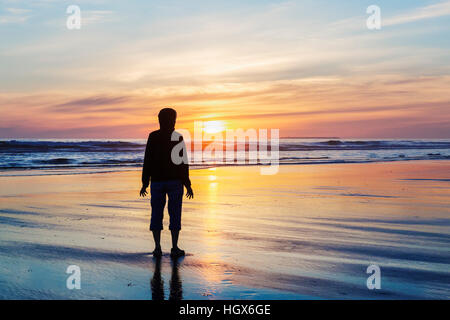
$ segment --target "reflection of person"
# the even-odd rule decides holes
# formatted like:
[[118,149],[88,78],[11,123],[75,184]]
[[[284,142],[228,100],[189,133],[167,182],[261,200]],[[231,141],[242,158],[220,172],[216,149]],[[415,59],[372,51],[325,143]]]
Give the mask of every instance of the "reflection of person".
[[[170,283],[170,291],[169,300],[182,300],[183,296],[182,287],[182,283],[181,278],[179,274],[179,266],[180,262],[178,258],[172,260],[172,273]],[[161,276],[161,258],[156,258],[155,264],[155,268],[153,276],[151,280],[150,284],[152,295],[152,300],[164,300],[164,282]]]
[[161,259],[157,258],[155,262],[155,268],[153,276],[150,283],[151,287],[152,296],[152,300],[164,300],[164,282],[161,276]]
[[169,300],[182,300],[183,296],[182,287],[182,283],[181,279],[179,275],[179,263],[178,259],[173,259],[172,264],[172,273],[170,283],[170,291]]
[[[160,125],[160,129],[150,133],[147,143],[144,160],[142,175],[142,187],[140,191],[140,196],[145,196],[151,177],[151,205],[152,209],[150,229],[153,233],[153,237],[155,242],[155,249],[152,254],[156,257],[161,257],[162,253],[160,242],[160,235],[163,228],[162,222],[163,218],[163,213],[166,202],[166,194],[168,197],[168,208],[170,219],[169,229],[171,230],[172,242],[171,257],[177,257],[184,256],[185,252],[178,247],[178,242],[179,232],[181,228],[181,219],[183,188],[183,184],[186,188],[188,198],[193,198],[193,192],[189,177],[189,167],[186,161],[176,165],[172,159],[172,150],[178,143],[183,142],[183,137],[179,134],[179,141],[172,141],[172,134],[174,131],[177,115],[175,110],[170,108],[165,108],[160,111],[158,116]],[[188,155],[181,155],[186,160]],[[186,149],[184,147],[181,152]]]

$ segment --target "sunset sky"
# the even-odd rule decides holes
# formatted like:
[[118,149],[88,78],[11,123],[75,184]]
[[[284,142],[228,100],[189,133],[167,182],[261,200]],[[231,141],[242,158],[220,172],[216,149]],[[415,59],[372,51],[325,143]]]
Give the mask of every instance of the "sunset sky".
[[[0,0],[0,138],[146,138],[148,131],[157,128],[156,116],[161,107],[172,106],[179,112],[178,127],[192,129],[194,120],[223,120],[228,128],[280,128],[280,136],[388,138],[450,138],[450,1],[324,1],[320,0],[296,1],[241,0],[213,1],[102,1]],[[382,30],[368,30],[366,8],[373,3],[381,8]],[[81,8],[81,30],[70,30],[66,28],[67,7],[74,3]]]

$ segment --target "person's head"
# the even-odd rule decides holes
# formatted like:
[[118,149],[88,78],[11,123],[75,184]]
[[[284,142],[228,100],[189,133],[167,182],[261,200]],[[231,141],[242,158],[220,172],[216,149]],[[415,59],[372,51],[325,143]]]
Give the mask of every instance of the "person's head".
[[175,110],[171,108],[165,108],[161,109],[158,115],[161,130],[162,129],[174,129],[176,121],[177,114]]

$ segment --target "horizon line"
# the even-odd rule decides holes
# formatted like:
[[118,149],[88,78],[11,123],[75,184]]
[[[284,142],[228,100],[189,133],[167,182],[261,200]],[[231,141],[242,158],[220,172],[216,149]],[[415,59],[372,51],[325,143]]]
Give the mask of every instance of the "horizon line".
[[[340,139],[344,140],[349,139],[376,139],[380,140],[385,139],[409,139],[414,140],[418,139],[439,140],[445,140],[450,139],[450,137],[445,138],[433,137],[346,137],[310,136],[288,136],[284,137],[279,137],[279,139]],[[38,140],[66,140],[70,139],[77,140],[88,140],[86,139],[95,140],[128,140],[147,139],[146,135],[145,137],[138,137],[140,138],[132,137],[125,138],[123,137],[120,138],[108,137],[54,137],[47,138],[43,137],[0,137],[0,140],[23,140],[27,139]]]

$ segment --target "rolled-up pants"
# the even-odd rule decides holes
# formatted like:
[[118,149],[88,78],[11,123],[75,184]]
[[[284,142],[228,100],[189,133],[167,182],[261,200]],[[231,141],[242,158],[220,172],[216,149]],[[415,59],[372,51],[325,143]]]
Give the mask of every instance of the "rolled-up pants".
[[151,198],[151,207],[152,209],[150,225],[150,230],[163,230],[163,214],[166,202],[166,194],[168,199],[168,210],[170,219],[169,230],[181,230],[181,223],[182,201],[184,191],[182,182],[178,180],[169,180],[167,181],[152,181],[150,186]]

